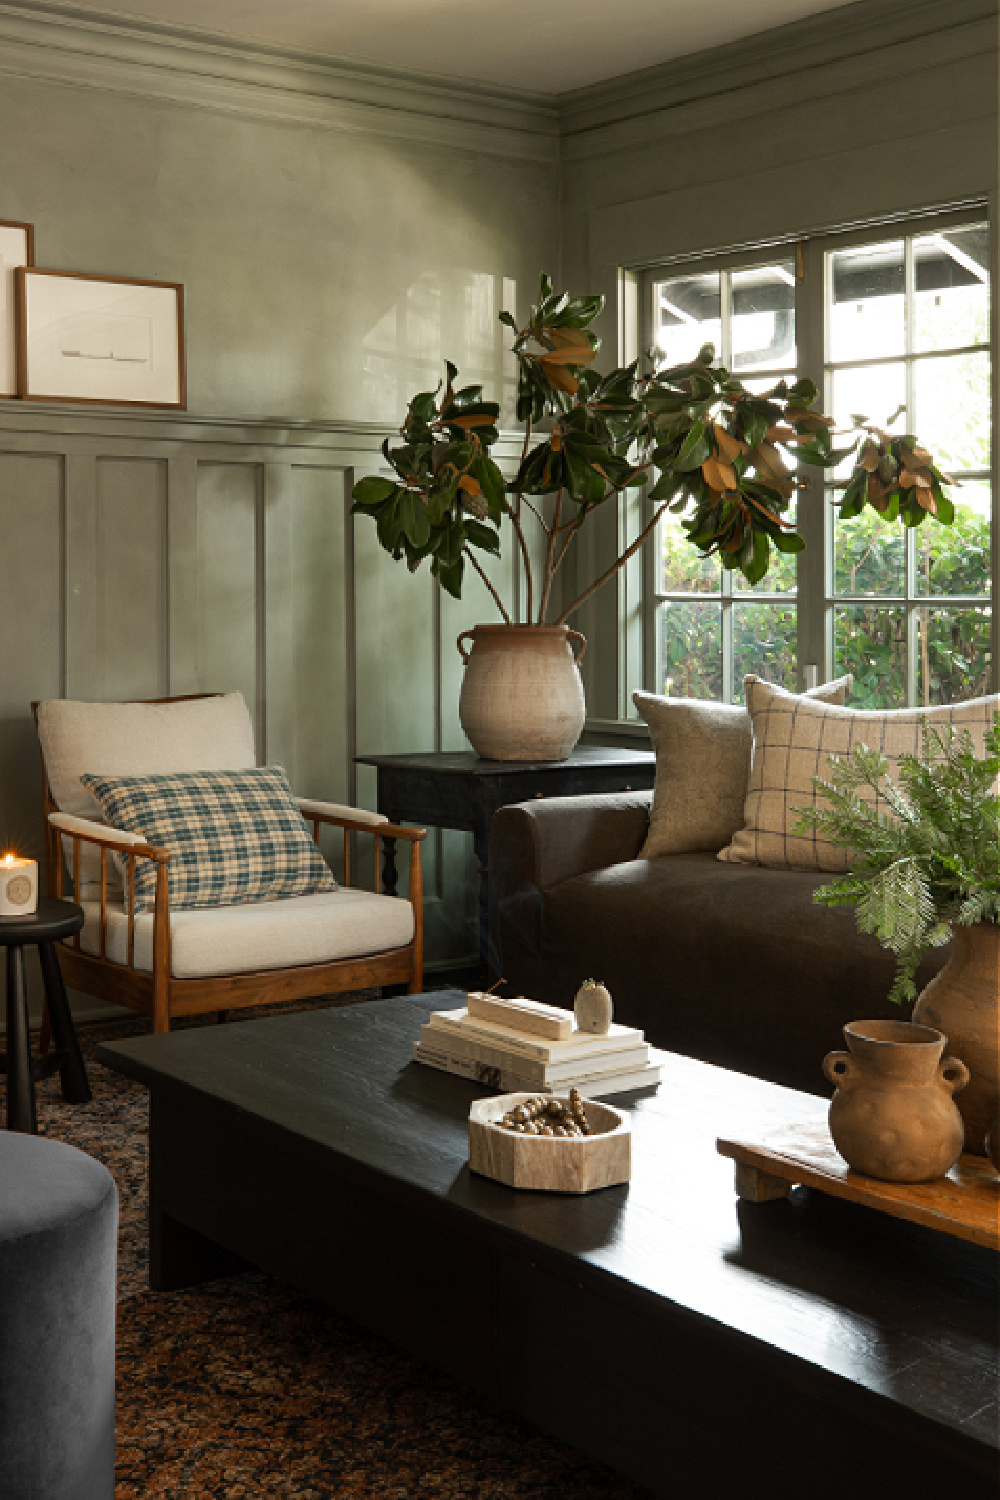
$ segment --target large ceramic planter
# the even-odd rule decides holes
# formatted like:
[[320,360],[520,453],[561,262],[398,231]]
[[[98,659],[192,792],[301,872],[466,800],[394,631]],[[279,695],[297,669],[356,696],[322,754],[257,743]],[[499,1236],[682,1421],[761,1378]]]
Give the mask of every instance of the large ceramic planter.
[[[481,757],[501,761],[557,761],[567,759],[582,734],[585,717],[584,689],[577,664],[586,646],[583,636],[563,626],[480,625],[458,636],[458,646],[466,666],[459,702],[459,718],[468,739]],[[471,652],[463,649],[464,640],[471,639]],[[579,654],[574,657],[572,642],[579,642]]]
[[949,1053],[965,1062],[971,1074],[971,1083],[956,1099],[965,1127],[965,1150],[973,1154],[986,1155],[986,1133],[997,1116],[1000,1097],[1000,925],[983,923],[972,926],[954,926],[954,948],[950,961],[921,993],[912,1012],[914,1022],[935,1028],[947,1035]]

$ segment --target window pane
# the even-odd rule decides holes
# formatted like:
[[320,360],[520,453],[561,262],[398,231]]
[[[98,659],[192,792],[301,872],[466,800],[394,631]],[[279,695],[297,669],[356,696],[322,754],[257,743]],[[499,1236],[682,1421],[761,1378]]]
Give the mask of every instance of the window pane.
[[834,592],[839,595],[891,595],[902,596],[905,592],[905,533],[899,522],[890,522],[867,506],[860,516],[842,521],[835,510],[834,531],[835,571]]
[[897,708],[905,705],[905,617],[902,609],[888,609],[869,606],[842,606],[835,611],[835,654],[837,674],[852,672],[854,680],[849,702],[859,708]]
[[662,552],[661,590],[665,592],[719,593],[721,585],[721,567],[716,556],[704,557],[690,541],[679,517],[668,512],[661,522],[662,534]]
[[654,319],[656,344],[668,365],[691,361],[706,342],[713,343],[718,354],[721,348],[721,308],[720,275],[716,273],[676,278],[657,283],[654,287]]
[[794,605],[741,604],[733,606],[733,699],[738,702],[744,702],[744,675],[750,673],[792,691],[796,691],[796,654],[797,648],[796,609]]
[[918,360],[915,365],[915,406],[914,421],[916,433],[944,469],[988,469],[990,465],[990,361],[988,353]]
[[661,606],[662,680],[660,691],[669,695],[705,699],[721,699],[722,689],[721,605],[709,603],[677,603],[668,601]]
[[742,376],[743,372],[764,368],[773,369],[796,363],[795,327],[795,286],[794,261],[733,272],[731,282],[732,291],[731,358],[733,372]]
[[[835,446],[846,447],[851,437],[852,420],[855,415],[866,417],[875,425],[882,427],[906,400],[905,365],[901,362],[888,364],[838,370],[832,373],[832,398],[830,414],[836,421]],[[856,461],[856,456],[852,455],[842,461],[832,472],[832,477],[846,482]],[[901,432],[905,430],[905,411],[893,425],[893,432]]]
[[951,490],[956,510],[955,524],[950,527],[925,522],[914,534],[917,553],[916,592],[921,596],[965,594],[987,596],[991,593],[991,552],[990,548],[991,486],[987,481],[965,481]]
[[905,285],[903,240],[839,251],[830,256],[831,269],[832,307],[830,334],[830,357],[836,361],[884,357],[904,352],[905,340],[904,296]]
[[976,344],[987,344],[989,339],[988,227],[984,224],[967,229],[920,237],[914,240],[915,281],[916,285],[914,330],[916,350],[920,351]]
[[917,611],[918,649],[917,674],[918,703],[922,706],[954,702],[987,694],[990,690],[990,612],[988,608],[977,610],[923,608]]

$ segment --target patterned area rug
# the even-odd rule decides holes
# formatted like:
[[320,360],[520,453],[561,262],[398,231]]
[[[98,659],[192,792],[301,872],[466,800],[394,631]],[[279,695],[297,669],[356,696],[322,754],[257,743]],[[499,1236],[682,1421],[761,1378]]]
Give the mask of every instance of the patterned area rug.
[[40,1130],[102,1160],[114,1174],[120,1191],[119,1291],[116,1500],[161,1496],[177,1500],[326,1500],[330,1497],[443,1500],[572,1496],[574,1500],[642,1500],[647,1492],[400,1352],[374,1335],[266,1275],[243,1275],[174,1294],[151,1293],[146,1283],[146,1193],[147,1095],[142,1088],[93,1062],[97,1042],[144,1031],[144,1022],[81,1031],[94,1100],[87,1107],[64,1104],[56,1077],[39,1085]]

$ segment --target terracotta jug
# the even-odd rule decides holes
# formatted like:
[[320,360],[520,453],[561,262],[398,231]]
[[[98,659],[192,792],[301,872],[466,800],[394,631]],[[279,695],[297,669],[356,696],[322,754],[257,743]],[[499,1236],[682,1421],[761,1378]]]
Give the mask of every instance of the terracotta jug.
[[952,1096],[969,1082],[969,1070],[952,1056],[941,1058],[948,1038],[932,1028],[894,1021],[856,1021],[843,1028],[849,1052],[830,1052],[822,1064],[827,1078],[837,1086],[828,1118],[835,1147],[853,1169],[880,1180],[911,1183],[931,1181],[945,1174],[963,1152],[963,1122]]
[[944,1031],[949,1040],[949,1046],[970,1070],[971,1083],[957,1104],[964,1120],[967,1152],[985,1156],[987,1130],[1000,1109],[1000,926],[990,923],[953,927],[953,953],[948,963],[920,994],[912,1012],[912,1021]]
[[[577,665],[587,645],[583,636],[565,626],[481,625],[460,634],[457,644],[466,666],[459,702],[459,718],[470,743],[482,758],[503,761],[557,761],[567,759],[581,735],[585,719],[584,689]],[[472,639],[472,648],[468,655],[462,646],[465,639]],[[579,654],[574,657],[571,641],[579,643]]]

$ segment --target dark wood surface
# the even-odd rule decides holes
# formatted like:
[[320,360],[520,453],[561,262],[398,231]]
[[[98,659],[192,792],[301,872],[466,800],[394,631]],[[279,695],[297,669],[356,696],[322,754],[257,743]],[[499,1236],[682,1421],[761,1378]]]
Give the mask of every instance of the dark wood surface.
[[[733,1487],[743,1465],[766,1462],[771,1495],[843,1495],[845,1449],[831,1462],[830,1448],[846,1436],[865,1451],[865,1475],[849,1469],[853,1494],[937,1494],[921,1484],[961,1483],[963,1500],[995,1491],[998,1436],[998,1258],[986,1250],[800,1187],[780,1202],[736,1203],[732,1164],[716,1153],[716,1136],[768,1130],[790,1116],[822,1118],[824,1102],[671,1054],[660,1055],[665,1080],[659,1092],[618,1097],[633,1117],[632,1183],[583,1197],[523,1193],[471,1174],[467,1165],[467,1107],[483,1088],[411,1063],[409,1049],[432,1005],[414,997],[106,1044],[98,1059],[151,1087],[151,1222],[153,1275],[161,1286],[174,1286],[250,1262],[288,1278],[660,1492],[711,1495],[750,1493]],[[564,1368],[588,1370],[584,1384],[547,1379],[552,1355]],[[434,1009],[461,1004],[462,995],[432,996]]]
[[[377,769],[377,809],[394,823],[407,822],[472,832],[480,876],[479,923],[479,953],[483,980],[499,977],[489,940],[488,905],[490,827],[494,813],[504,806],[543,797],[596,794],[652,789],[655,773],[655,754],[650,750],[578,745],[567,760],[556,762],[505,762],[485,760],[471,751],[357,756],[356,762]],[[395,856],[392,842],[384,841],[384,887],[390,895],[396,892]]]
[[[38,1133],[35,1083],[59,1070],[64,1100],[73,1103],[87,1103],[92,1096],[59,965],[56,942],[77,933],[84,925],[84,910],[77,904],[59,899],[39,898],[35,913],[0,918],[0,945],[6,949],[6,1051],[0,1054],[0,1069],[6,1076],[6,1128],[26,1133]],[[54,1050],[32,1058],[27,993],[23,947],[37,945],[49,1018],[56,1043]]]

